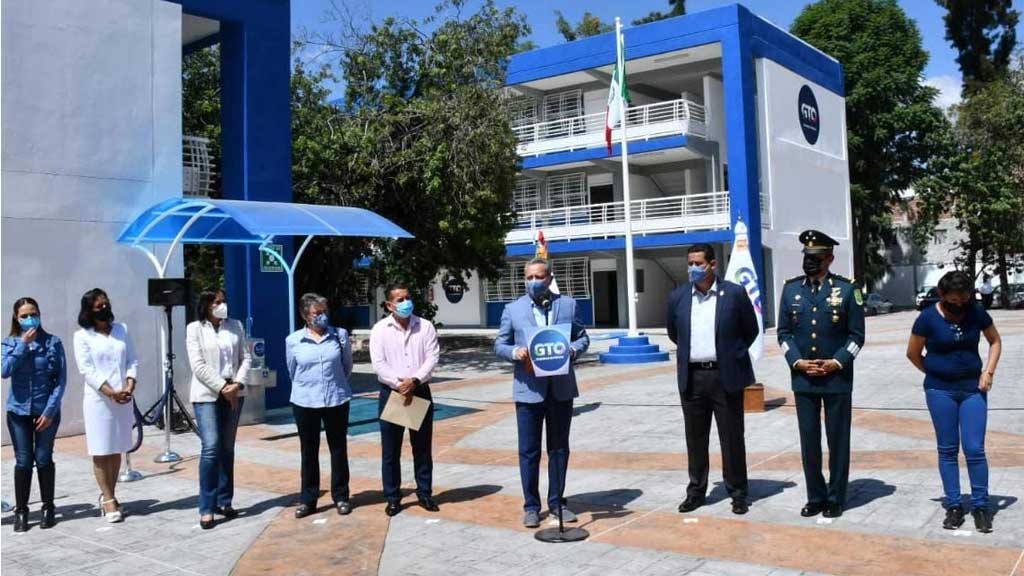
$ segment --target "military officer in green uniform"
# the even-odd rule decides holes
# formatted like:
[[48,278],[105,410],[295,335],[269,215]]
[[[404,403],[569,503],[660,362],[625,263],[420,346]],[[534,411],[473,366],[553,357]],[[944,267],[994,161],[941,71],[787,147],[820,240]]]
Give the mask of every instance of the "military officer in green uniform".
[[[809,499],[801,511],[801,516],[810,517],[820,513],[829,518],[841,517],[846,498],[849,472],[851,421],[851,401],[855,359],[864,343],[865,329],[862,293],[850,279],[830,273],[829,269],[834,259],[833,248],[839,243],[821,231],[807,230],[798,237],[803,246],[803,275],[786,281],[782,291],[777,332],[778,340],[790,369],[800,435],[802,461]],[[825,428],[829,450],[829,480],[827,485],[822,473],[821,420],[822,406],[825,413]]]

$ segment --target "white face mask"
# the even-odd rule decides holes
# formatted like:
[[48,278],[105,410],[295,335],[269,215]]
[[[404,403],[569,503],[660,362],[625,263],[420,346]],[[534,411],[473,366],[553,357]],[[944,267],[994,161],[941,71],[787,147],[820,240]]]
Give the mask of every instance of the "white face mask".
[[228,309],[227,304],[223,302],[213,307],[212,311],[212,315],[216,318],[221,319],[226,319],[228,316]]

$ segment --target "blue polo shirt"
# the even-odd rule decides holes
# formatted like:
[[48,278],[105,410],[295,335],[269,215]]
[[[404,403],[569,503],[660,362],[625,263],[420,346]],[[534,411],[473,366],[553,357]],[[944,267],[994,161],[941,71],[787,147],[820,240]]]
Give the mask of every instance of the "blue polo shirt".
[[920,313],[913,326],[912,333],[926,338],[924,362],[926,376],[924,383],[924,388],[951,390],[976,390],[983,367],[983,363],[978,349],[982,332],[993,324],[992,318],[983,308],[971,302],[962,322],[954,322],[943,317],[934,305],[929,306]]

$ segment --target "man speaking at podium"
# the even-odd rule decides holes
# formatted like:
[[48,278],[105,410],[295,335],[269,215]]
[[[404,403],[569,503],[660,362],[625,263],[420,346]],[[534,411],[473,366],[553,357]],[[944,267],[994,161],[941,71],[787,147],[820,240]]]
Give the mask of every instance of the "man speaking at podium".
[[[523,525],[530,528],[539,526],[541,506],[538,485],[542,429],[547,422],[548,484],[548,508],[554,518],[561,508],[563,522],[574,522],[576,517],[564,504],[564,486],[569,454],[569,436],[574,398],[579,395],[572,363],[589,347],[589,339],[578,315],[575,299],[551,292],[552,275],[548,260],[534,257],[525,267],[526,294],[504,308],[494,348],[498,356],[514,363],[513,396],[516,406],[520,475],[525,499]],[[528,348],[531,337],[541,327],[571,324],[568,340],[568,370],[566,374],[551,376],[537,376]]]

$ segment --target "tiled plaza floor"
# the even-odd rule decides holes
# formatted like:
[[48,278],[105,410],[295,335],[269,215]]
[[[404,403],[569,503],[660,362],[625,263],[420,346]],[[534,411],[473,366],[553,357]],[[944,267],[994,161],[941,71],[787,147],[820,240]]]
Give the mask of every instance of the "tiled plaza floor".
[[[130,514],[123,524],[107,525],[96,514],[96,490],[82,436],[58,440],[57,504],[61,522],[52,530],[13,534],[6,514],[0,532],[4,576],[83,574],[524,574],[733,575],[820,574],[867,575],[1024,574],[1024,369],[1024,312],[993,313],[1004,338],[1004,354],[990,399],[987,452],[991,468],[991,492],[998,507],[993,534],[976,533],[969,518],[961,531],[943,531],[934,437],[918,375],[903,356],[913,312],[868,319],[868,341],[857,363],[850,500],[845,515],[834,521],[798,516],[805,499],[796,422],[786,369],[772,338],[757,371],[771,409],[745,418],[752,505],[748,515],[733,516],[722,485],[716,436],[712,438],[712,489],[708,505],[686,516],[676,512],[686,480],[683,423],[675,383],[674,363],[625,367],[587,362],[579,371],[581,390],[572,427],[572,455],[566,489],[570,504],[591,536],[585,543],[544,545],[520,525],[522,501],[516,455],[516,436],[508,366],[481,352],[447,354],[432,391],[448,415],[434,426],[435,493],[442,510],[432,515],[414,506],[411,494],[401,515],[387,519],[380,491],[380,448],[373,417],[374,387],[368,365],[357,365],[359,389],[368,391],[355,407],[349,445],[355,512],[346,518],[333,513],[325,496],[321,513],[298,521],[292,517],[298,485],[298,442],[287,414],[274,414],[268,423],[240,428],[236,462],[236,506],[245,514],[210,531],[198,530],[196,507],[198,439],[192,435],[174,436],[174,448],[187,459],[173,466],[152,463],[163,439],[154,429],[133,461],[145,474],[143,481],[119,485],[119,496]],[[4,500],[12,497],[11,451],[4,447],[2,481]],[[327,445],[322,446],[323,485],[328,486]],[[403,478],[412,481],[409,453],[403,463]],[[589,359],[610,342],[595,342]],[[33,491],[33,524],[39,506]]]

